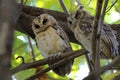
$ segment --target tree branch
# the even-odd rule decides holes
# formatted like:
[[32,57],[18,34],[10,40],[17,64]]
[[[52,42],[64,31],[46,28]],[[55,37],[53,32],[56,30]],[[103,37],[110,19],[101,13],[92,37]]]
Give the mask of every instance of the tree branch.
[[118,67],[116,68],[120,69],[120,56],[118,56],[118,57],[114,59],[111,63],[105,66],[100,68],[101,69],[96,70],[90,74],[90,75],[83,79],[84,80],[95,80],[103,73],[108,70],[113,69],[112,67]]
[[[98,35],[100,24],[99,26],[100,15],[101,13],[103,0],[97,0],[97,4],[95,16],[94,18],[92,30],[93,30],[92,33],[92,56],[93,54],[92,58],[93,56],[94,66],[95,70],[97,70],[100,66],[100,60],[99,62],[100,54],[99,56],[100,50],[100,35]],[[99,37],[98,38],[98,36],[99,36]]]
[[[62,59],[64,59],[68,57],[72,56],[72,58],[74,58],[88,53],[87,52],[87,51],[83,49],[82,50],[72,51],[74,52],[69,52],[62,54],[61,55],[59,58],[49,59],[50,58],[46,59],[43,59],[38,61],[27,63],[21,64],[15,68],[11,70],[11,75],[12,75],[20,71],[32,68],[36,68],[37,67],[42,66],[51,62],[56,62]],[[74,57],[74,56],[75,56],[76,57]]]
[[41,71],[27,79],[28,80],[33,80],[39,77],[43,74],[54,68],[55,68],[69,61],[70,60],[83,55],[89,53],[85,50],[82,50],[77,53],[72,52],[72,54],[69,54],[72,56],[64,56],[64,58],[55,63],[47,68]]

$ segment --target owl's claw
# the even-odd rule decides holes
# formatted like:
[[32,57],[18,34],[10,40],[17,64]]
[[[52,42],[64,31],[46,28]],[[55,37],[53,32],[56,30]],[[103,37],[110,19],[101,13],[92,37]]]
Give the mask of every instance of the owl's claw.
[[51,59],[58,58],[61,56],[61,53],[56,53],[58,54],[52,54],[47,58]]

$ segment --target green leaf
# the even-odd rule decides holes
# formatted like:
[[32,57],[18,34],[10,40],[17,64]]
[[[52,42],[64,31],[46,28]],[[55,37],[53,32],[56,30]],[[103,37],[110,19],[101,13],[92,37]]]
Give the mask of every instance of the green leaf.
[[28,69],[30,70],[25,70],[18,73],[14,75],[14,78],[17,80],[24,80],[29,77],[35,74],[35,69]]

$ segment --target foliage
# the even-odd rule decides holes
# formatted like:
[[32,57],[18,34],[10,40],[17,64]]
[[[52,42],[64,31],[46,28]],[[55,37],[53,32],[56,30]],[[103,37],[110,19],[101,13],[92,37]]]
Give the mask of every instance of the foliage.
[[[23,56],[25,59],[25,63],[34,61],[32,59],[31,50],[28,42],[27,35],[24,34],[17,31],[15,31],[14,40],[13,52],[12,61],[12,68],[13,68],[19,65],[22,61],[19,59],[16,60],[16,57],[21,56]],[[81,56],[81,57],[76,58],[74,64],[72,68],[72,70],[71,74],[65,77],[61,77],[57,75],[51,71],[49,71],[46,75],[47,80],[76,80],[80,80],[84,77],[87,76],[88,70],[87,64],[86,61],[85,56]],[[28,0],[26,4],[26,5],[35,6],[37,7],[49,9],[63,12],[63,11],[59,3],[59,0]],[[109,12],[108,11],[105,17],[105,22],[110,23],[120,23],[120,13],[119,15],[118,10],[120,10],[120,8],[118,8],[120,5],[120,0],[118,0],[117,4],[116,4],[114,8],[113,6]],[[81,2],[84,6],[87,11],[88,11],[93,15],[95,14],[96,4],[96,0],[80,0]],[[31,69],[29,70],[23,71],[14,75],[14,79],[19,80],[23,80],[27,77],[34,74],[36,70],[35,69]],[[70,12],[74,12],[75,11],[77,7],[76,4],[78,3],[74,2],[79,0],[64,0],[65,4],[67,8]],[[109,71],[104,74],[101,76],[105,79],[103,80],[111,80],[115,75],[120,73],[120,72],[114,71]],[[43,58],[37,48],[36,45],[35,41],[31,39],[34,50],[36,60],[38,60]],[[73,50],[76,50],[81,48],[82,47],[76,44],[72,43],[71,43]],[[101,65],[105,65],[110,61],[103,60],[101,60]],[[83,67],[80,66],[84,66],[86,68],[82,74],[81,72]],[[111,0],[109,1],[109,6],[113,5],[112,4],[110,1],[113,1]],[[44,69],[47,65],[43,67]],[[84,72],[87,72],[85,74],[84,76]],[[71,6],[72,4],[72,8]],[[18,1],[19,3],[19,0]],[[119,9],[116,9],[117,8]],[[109,77],[110,76],[112,77]]]

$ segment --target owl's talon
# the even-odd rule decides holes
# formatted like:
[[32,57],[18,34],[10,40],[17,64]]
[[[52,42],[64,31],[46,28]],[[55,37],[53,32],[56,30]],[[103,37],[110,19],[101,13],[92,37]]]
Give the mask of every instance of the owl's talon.
[[61,53],[56,53],[58,54],[52,54],[48,57],[49,59],[58,58],[61,56]]

